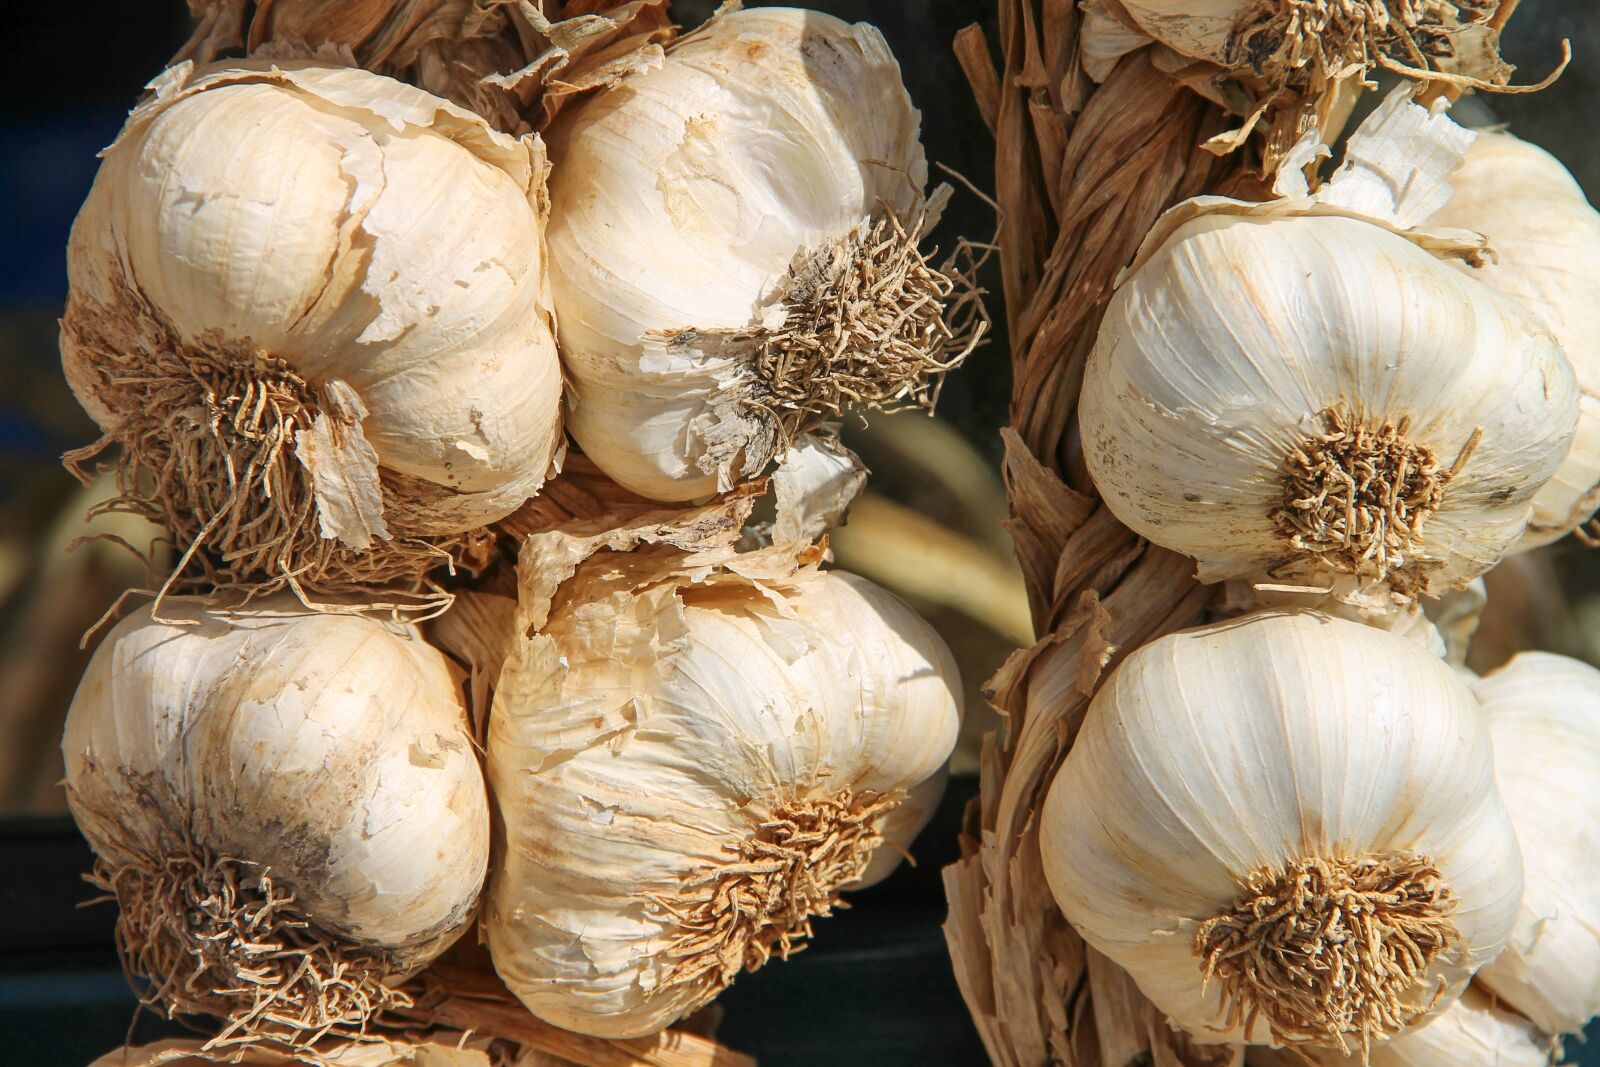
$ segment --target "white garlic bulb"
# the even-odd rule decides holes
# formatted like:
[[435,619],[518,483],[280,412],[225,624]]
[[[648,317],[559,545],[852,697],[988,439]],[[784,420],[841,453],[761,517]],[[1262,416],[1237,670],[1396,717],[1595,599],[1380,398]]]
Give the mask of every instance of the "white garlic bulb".
[[780,550],[728,558],[722,567],[660,547],[595,556],[559,592],[552,615],[533,637],[517,642],[498,681],[489,730],[489,770],[503,832],[482,922],[497,971],[533,1014],[564,1029],[621,1038],[654,1032],[712,999],[740,972],[800,948],[815,916],[828,914],[840,891],[884,874],[875,852],[906,845],[922,818],[895,819],[895,806],[938,774],[957,740],[961,687],[949,652],[929,627],[889,594],[858,577],[801,566]]
[[930,403],[939,377],[956,356],[943,310],[952,281],[926,262],[916,246],[937,207],[922,200],[927,168],[918,138],[919,118],[900,81],[898,67],[877,29],[810,11],[764,8],[727,13],[672,48],[663,64],[562,113],[550,130],[552,215],[548,238],[562,352],[570,378],[569,427],[586,454],[626,488],[658,500],[689,500],[761,470],[789,438],[849,406]]
[[469,532],[507,514],[539,489],[560,446],[560,381],[542,252],[544,158],[540,142],[498,134],[476,115],[406,85],[361,70],[300,62],[245,62],[201,72],[184,63],[159,78],[106,155],[68,246],[71,292],[62,325],[62,359],[69,383],[107,436],[78,458],[119,445],[124,504],[173,529],[218,584],[285,583],[329,591],[418,578]]
[[1472,685],[1488,721],[1499,788],[1523,845],[1529,883],[1506,950],[1478,976],[1488,990],[1550,1033],[1577,1032],[1600,1010],[1600,670],[1574,659],[1529,651]]
[[1254,217],[1217,211],[1180,224],[1116,291],[1087,365],[1079,415],[1085,458],[1096,485],[1116,517],[1152,542],[1197,558],[1202,581],[1265,574],[1270,580],[1329,586],[1346,574],[1407,597],[1459,587],[1492,566],[1523,533],[1533,496],[1560,466],[1577,421],[1578,393],[1571,369],[1547,331],[1516,304],[1380,225],[1333,215]]
[[1488,733],[1466,684],[1418,644],[1374,628],[1311,612],[1266,612],[1165,637],[1133,652],[1096,695],[1041,811],[1041,845],[1045,872],[1061,910],[1092,946],[1126,969],[1156,1006],[1201,1041],[1354,1046],[1399,1031],[1458,990],[1504,943],[1523,891],[1516,837],[1495,789]]
[[99,857],[95,876],[119,901],[118,940],[126,964],[152,981],[152,1001],[170,1012],[203,1012],[228,1018],[227,1032],[297,1041],[324,1029],[351,1035],[400,995],[389,987],[442,952],[471,920],[488,865],[488,796],[466,726],[458,679],[415,630],[358,616],[314,613],[281,594],[235,612],[208,611],[192,601],[168,599],[158,622],[148,606],[117,625],[97,650],[74,696],[62,741],[69,807]]
[[142,1046],[118,1048],[95,1060],[89,1067],[208,1067],[226,1064],[235,1067],[302,1067],[309,1062],[324,1067],[493,1067],[501,1061],[491,1058],[490,1039],[455,1033],[436,1031],[423,1040],[413,1041],[371,1037],[359,1041],[323,1042],[315,1048],[315,1060],[295,1052],[270,1048],[216,1047],[202,1040],[169,1038]]
[[[1527,1020],[1499,1006],[1474,983],[1456,1001],[1432,1013],[1425,1022],[1397,1038],[1372,1044],[1368,1057],[1320,1050],[1309,1052],[1312,1067],[1548,1067],[1552,1058],[1551,1040]],[[1305,1050],[1286,1051],[1252,1048],[1247,1056],[1250,1067],[1307,1067]]]
[[1532,548],[1559,538],[1589,518],[1600,505],[1600,300],[1596,296],[1600,274],[1600,217],[1569,172],[1549,153],[1508,133],[1480,132],[1459,170],[1450,177],[1455,195],[1430,221],[1434,224],[1480,231],[1487,236],[1496,260],[1475,273],[1488,285],[1516,300],[1547,324],[1573,368],[1583,396],[1578,431],[1566,460],[1535,498],[1533,520],[1517,547]]

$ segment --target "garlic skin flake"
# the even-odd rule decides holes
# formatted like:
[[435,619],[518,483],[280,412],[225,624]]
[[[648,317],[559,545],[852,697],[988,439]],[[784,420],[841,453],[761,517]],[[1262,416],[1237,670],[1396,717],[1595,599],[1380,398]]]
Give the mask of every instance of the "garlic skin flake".
[[937,380],[953,361],[942,307],[952,284],[915,250],[943,200],[924,201],[927,168],[918,138],[920,118],[901,83],[898,67],[877,29],[797,9],[761,8],[725,13],[669,50],[664,63],[561,113],[550,130],[552,213],[548,239],[562,353],[570,379],[569,424],[583,451],[623,486],[655,500],[688,501],[760,472],[789,439],[854,403],[867,406],[931,404]]
[[1600,670],[1576,660],[1546,653],[1525,652],[1472,685],[1487,719],[1500,791],[1522,843],[1527,872],[1527,888],[1506,950],[1479,974],[1479,981],[1492,993],[1551,1034],[1579,1032],[1600,1009]]
[[1450,178],[1455,194],[1429,223],[1478,231],[1487,236],[1495,259],[1474,273],[1486,284],[1517,301],[1549,326],[1574,370],[1582,395],[1580,420],[1572,448],[1556,473],[1534,499],[1534,517],[1517,547],[1524,550],[1554,541],[1586,521],[1600,506],[1600,298],[1600,217],[1571,175],[1551,154],[1506,132],[1480,132],[1460,167]]
[[108,150],[67,250],[71,292],[62,325],[62,362],[73,391],[107,436],[75,457],[82,464],[113,443],[121,448],[122,504],[175,530],[183,548],[200,547],[215,585],[286,584],[333,592],[414,579],[460,547],[461,536],[507,514],[539,489],[560,448],[560,378],[542,250],[544,157],[540,142],[498,134],[477,116],[411,87],[358,69],[297,62],[241,61],[201,71],[182,63],[159,78]]
[[1379,224],[1328,214],[1246,216],[1220,210],[1185,221],[1125,279],[1112,301],[1087,366],[1079,417],[1085,457],[1097,487],[1118,519],[1155,543],[1196,558],[1203,582],[1244,576],[1329,588],[1342,576],[1355,575],[1365,590],[1438,595],[1485,572],[1516,542],[1529,518],[1532,497],[1561,465],[1578,419],[1578,390],[1572,371],[1549,333],[1522,308]]
[[[1126,969],[1155,1005],[1199,1041],[1355,1046],[1399,1031],[1427,1012],[1437,995],[1449,1000],[1504,944],[1522,894],[1522,865],[1509,818],[1496,793],[1487,729],[1468,689],[1443,662],[1409,639],[1310,611],[1269,611],[1164,637],[1131,653],[1096,696],[1045,801],[1040,825],[1044,869],[1058,904],[1089,944]],[[1325,963],[1305,976],[1305,954]]]
[[[74,817],[98,855],[95,878],[119,900],[118,943],[127,966],[151,979],[164,1011],[222,1015],[234,1030],[296,1042],[331,1022],[335,1034],[356,1035],[372,1014],[404,999],[389,987],[441,953],[470,922],[486,872],[489,846],[488,797],[466,725],[457,679],[414,629],[355,616],[309,612],[287,593],[234,612],[208,611],[192,600],[168,598],[158,622],[147,605],[114,628],[94,655],[73,700],[62,741],[68,799]],[[338,968],[343,981],[322,983]]]
[[488,738],[489,771],[505,837],[492,874],[483,923],[497,971],[533,1014],[557,1026],[601,1037],[651,1034],[709,1001],[743,971],[800,948],[815,916],[828,914],[839,890],[873,882],[888,870],[876,857],[907,844],[924,818],[959,729],[961,689],[954,662],[934,632],[890,594],[854,576],[797,565],[791,549],[744,554],[715,567],[661,546],[595,556],[560,591],[547,624],[516,645],[498,681]]

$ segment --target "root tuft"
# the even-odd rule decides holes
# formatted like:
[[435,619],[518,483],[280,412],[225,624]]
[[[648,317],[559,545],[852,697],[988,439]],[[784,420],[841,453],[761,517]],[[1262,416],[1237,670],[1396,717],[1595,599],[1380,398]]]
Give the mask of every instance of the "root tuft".
[[264,1044],[304,1048],[327,1036],[349,1039],[365,1037],[368,1024],[382,1012],[410,1006],[410,996],[384,983],[399,974],[385,951],[322,932],[296,906],[293,894],[275,883],[269,869],[192,848],[169,855],[144,857],[142,862],[115,867],[99,859],[89,881],[114,895],[120,909],[115,938],[126,969],[149,980],[139,999],[165,1016],[202,1014],[223,1018],[223,1028],[205,1045],[207,1050]]
[[1336,571],[1383,580],[1414,562],[1413,555],[1421,546],[1426,519],[1441,506],[1446,486],[1465,464],[1478,440],[1476,432],[1450,468],[1443,468],[1429,448],[1408,441],[1409,418],[1396,424],[1385,421],[1376,429],[1337,406],[1321,412],[1326,432],[1308,437],[1285,459],[1282,506],[1271,514],[1279,530],[1296,550],[1313,553]]
[[1312,1042],[1350,1053],[1352,1037],[1365,1054],[1372,1041],[1390,1037],[1436,1006],[1442,987],[1421,1003],[1409,1003],[1403,998],[1414,991],[1423,993],[1429,966],[1459,938],[1450,917],[1459,903],[1429,859],[1405,852],[1374,852],[1347,859],[1296,861],[1283,870],[1258,869],[1229,910],[1199,925],[1193,944],[1203,963],[1205,982],[1220,981],[1226,1017],[1223,1028],[1250,1027],[1263,1017],[1277,1042]]
[[783,960],[804,948],[804,940],[812,936],[811,919],[848,906],[838,895],[838,889],[860,879],[882,839],[880,829],[883,817],[901,802],[903,793],[843,792],[826,798],[794,801],[778,806],[753,835],[731,848],[728,863],[704,869],[687,880],[676,897],[652,896],[653,916],[673,922],[679,928],[674,943],[664,954],[673,964],[658,989],[690,985],[703,987],[703,1001],[711,999],[743,970],[755,971],[775,955]]
[[[984,338],[988,323],[975,277],[974,246],[963,244],[949,263],[937,268],[929,260],[937,251],[922,252],[918,247],[933,223],[926,205],[909,226],[881,204],[883,216],[836,243],[803,256],[792,266],[781,305],[784,321],[740,336],[753,344],[757,383],[745,406],[772,421],[783,444],[828,419],[859,408],[889,412],[911,409],[933,411],[945,374],[960,365]],[[964,254],[968,269],[955,266]]]
[[281,360],[243,344],[213,338],[198,342],[181,338],[152,305],[127,289],[117,308],[93,307],[74,297],[62,321],[63,335],[93,377],[93,395],[118,421],[99,441],[64,456],[68,469],[87,483],[100,461],[115,448],[118,495],[96,510],[134,513],[172,532],[181,558],[160,592],[239,592],[260,596],[288,586],[301,596],[355,594],[370,601],[379,587],[401,590],[402,609],[430,610],[449,598],[425,582],[424,575],[443,566],[476,566],[486,558],[492,542],[482,531],[447,537],[397,535],[360,551],[321,534],[312,478],[295,451],[296,436],[309,430],[320,408],[320,392]]

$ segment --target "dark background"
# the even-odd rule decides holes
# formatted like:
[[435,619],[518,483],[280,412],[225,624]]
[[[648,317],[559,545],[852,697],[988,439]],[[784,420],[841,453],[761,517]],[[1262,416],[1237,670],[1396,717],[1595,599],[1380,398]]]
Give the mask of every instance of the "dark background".
[[[112,140],[141,86],[188,35],[188,16],[180,0],[11,1],[0,41],[0,423],[0,760],[36,762],[25,786],[9,790],[0,772],[0,1065],[78,1065],[122,1041],[134,1019],[134,1002],[114,961],[110,907],[78,908],[92,893],[77,877],[88,866],[88,852],[64,816],[51,753],[66,701],[84,662],[75,638],[127,577],[114,558],[81,554],[63,564],[76,486],[56,465],[60,453],[95,436],[60,379],[54,324],[65,297],[64,249],[68,227],[94,175],[96,151]],[[803,1064],[981,1064],[982,1054],[954,985],[939,928],[945,914],[938,871],[952,859],[961,806],[975,789],[971,778],[957,777],[936,820],[914,849],[920,865],[857,897],[852,911],[822,923],[815,948],[739,981],[726,997],[722,1037],[772,1067]],[[946,385],[939,415],[982,485],[964,495],[929,488],[915,462],[872,440],[896,440],[893,420],[862,439],[890,518],[959,511],[944,524],[967,542],[998,553],[996,597],[1021,600],[1015,577],[1006,567],[998,506],[973,509],[972,494],[997,501],[998,427],[1004,422],[1010,378],[1002,344],[983,350]],[[1595,199],[1600,189],[1600,13],[1589,0],[1524,0],[1505,44],[1526,81],[1538,81],[1555,63],[1563,36],[1573,40],[1576,62],[1555,87],[1535,96],[1497,98],[1462,115],[1477,122],[1499,118],[1563,159]],[[985,188],[992,188],[992,148],[948,48],[955,31],[993,8],[983,0],[826,0],[813,6],[883,28],[923,115],[928,153]],[[1600,660],[1600,556],[1564,543],[1501,568],[1480,648],[1489,667],[1519,648],[1537,646]],[[961,659],[971,692],[1018,637],[996,622],[985,637],[971,615],[872,570],[875,535],[892,544],[888,527],[859,519],[839,541],[842,562],[898,589],[941,628]],[[958,195],[942,237],[991,233],[994,220],[976,199]],[[688,24],[714,6],[707,0],[681,0],[674,8]],[[133,1029],[145,1041],[170,1027],[145,1017]],[[1600,1065],[1600,1042],[1576,1050],[1579,1062]]]

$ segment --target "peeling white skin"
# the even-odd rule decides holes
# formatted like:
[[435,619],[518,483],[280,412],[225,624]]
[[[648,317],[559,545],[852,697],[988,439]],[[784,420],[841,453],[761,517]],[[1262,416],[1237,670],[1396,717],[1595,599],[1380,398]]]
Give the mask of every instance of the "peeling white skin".
[[[1454,1002],[1430,1014],[1424,1022],[1396,1039],[1374,1043],[1367,1063],[1358,1055],[1344,1055],[1331,1051],[1302,1049],[1318,1067],[1535,1067],[1548,1067],[1551,1056],[1550,1040],[1531,1023],[1507,1008],[1498,1005],[1474,983]],[[1251,1048],[1247,1062],[1253,1067],[1305,1067],[1305,1060],[1297,1055]]]
[[[540,487],[560,442],[560,374],[546,289],[542,243],[543,150],[536,138],[518,140],[494,131],[474,115],[411,87],[361,70],[298,62],[241,61],[199,73],[182,64],[154,83],[156,95],[136,109],[104,161],[68,246],[74,292],[109,306],[120,287],[135,286],[184,337],[219,336],[279,356],[315,385],[340,379],[352,386],[369,412],[362,426],[383,467],[424,481],[457,498],[451,507],[413,514],[413,532],[446,533],[474,528],[508,513]],[[69,344],[62,354],[68,377],[86,408],[107,429],[115,418],[93,394],[92,379]]]
[[661,501],[695,499],[763,466],[773,450],[772,427],[743,415],[740,402],[753,380],[747,351],[695,332],[743,330],[773,313],[779,286],[798,255],[837,241],[887,206],[904,216],[920,201],[927,170],[918,136],[920,120],[900,81],[899,69],[877,30],[804,10],[764,8],[732,12],[672,50],[660,65],[561,113],[551,131],[550,277],[558,308],[562,358],[572,381],[569,421],[574,436],[586,454],[626,488]]
[[465,723],[459,688],[444,660],[412,627],[385,625],[360,616],[308,612],[285,593],[233,614],[208,612],[193,602],[169,597],[162,611],[188,625],[153,622],[148,606],[121,622],[99,647],[75,694],[63,737],[69,805],[98,854],[115,865],[174,850],[179,832],[215,854],[269,866],[276,880],[295,891],[297,905],[327,932],[390,949],[399,963],[420,967],[450,943],[470,919],[488,864],[488,799]]
[[[500,678],[488,732],[489,769],[504,832],[482,921],[498,972],[531,1012],[554,1025],[596,1036],[627,1037],[655,1032],[703,1003],[706,990],[696,984],[657,989],[674,962],[662,954],[680,932],[675,922],[649,911],[649,898],[696,899],[690,875],[728,864],[770,811],[783,801],[864,792],[910,791],[908,813],[890,812],[881,827],[887,841],[906,846],[936,799],[937,781],[959,731],[961,690],[954,662],[932,630],[888,593],[853,575],[805,571],[784,582],[754,584],[727,576],[705,586],[669,576],[643,551],[592,559],[562,593],[548,626],[515,648]],[[887,873],[888,862],[868,867],[864,885]]]
[[1478,976],[1488,990],[1551,1033],[1577,1033],[1600,1009],[1600,670],[1576,660],[1546,653],[1526,652],[1474,683],[1473,689],[1484,710],[1493,742],[1498,784],[1523,845],[1529,883],[1507,949]]
[[1522,308],[1392,232],[1357,219],[1328,216],[1257,218],[1211,213],[1185,223],[1125,281],[1112,300],[1087,367],[1079,416],[1086,461],[1097,487],[1118,519],[1153,542],[1197,559],[1202,581],[1266,574],[1270,579],[1325,583],[1332,577],[1279,533],[1271,516],[1283,503],[1283,464],[1299,442],[1323,427],[1316,413],[1341,403],[1373,424],[1410,418],[1407,440],[1428,448],[1448,468],[1478,427],[1483,437],[1423,528],[1423,546],[1414,556],[1434,595],[1464,584],[1491,567],[1521,537],[1535,492],[1555,473],[1568,449],[1578,417],[1578,386],[1553,337]]
[[1146,996],[1199,1041],[1273,1044],[1265,1019],[1250,1030],[1224,1030],[1220,982],[1202,991],[1202,961],[1192,948],[1197,925],[1229,909],[1256,869],[1314,856],[1333,858],[1370,851],[1405,850],[1429,856],[1461,903],[1451,917],[1460,938],[1429,970],[1449,999],[1504,946],[1523,892],[1522,865],[1511,821],[1497,794],[1488,732],[1471,694],[1449,667],[1415,642],[1368,626],[1306,611],[1270,611],[1161,638],[1131,654],[1094,698],[1079,734],[1047,795],[1040,821],[1044,870],[1061,910],[1091,945],[1128,971]]
[[1521,551],[1554,541],[1588,518],[1600,505],[1600,213],[1590,206],[1580,186],[1554,156],[1505,132],[1481,132],[1461,167],[1450,177],[1456,193],[1429,223],[1478,231],[1486,235],[1497,260],[1473,273],[1486,284],[1514,299],[1547,324],[1574,370],[1583,398],[1577,434],[1565,461],[1534,499],[1534,519],[1516,547]]

